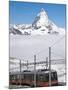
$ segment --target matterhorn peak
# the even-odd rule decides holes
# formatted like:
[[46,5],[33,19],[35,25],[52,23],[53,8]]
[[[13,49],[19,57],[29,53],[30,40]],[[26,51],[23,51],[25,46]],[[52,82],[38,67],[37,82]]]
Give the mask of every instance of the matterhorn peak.
[[43,17],[43,16],[47,18],[48,18],[47,14],[43,8],[42,8],[38,14],[37,16]]
[[41,12],[45,12],[45,11],[42,7]]
[[48,18],[48,17],[44,9],[42,8],[36,17],[32,25],[35,27],[33,28],[38,28],[42,26],[48,26],[49,21]]

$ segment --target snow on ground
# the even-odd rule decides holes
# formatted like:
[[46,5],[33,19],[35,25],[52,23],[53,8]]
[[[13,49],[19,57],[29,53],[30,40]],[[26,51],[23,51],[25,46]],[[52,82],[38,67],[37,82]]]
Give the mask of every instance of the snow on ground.
[[[10,35],[10,57],[15,57],[13,58],[21,59],[21,60],[26,62],[28,59],[28,62],[33,62],[34,60],[34,55],[36,54],[37,61],[44,61],[47,59],[45,58],[49,56],[49,48],[51,45],[51,59],[58,59],[56,60],[60,59],[64,59],[65,61],[65,36],[63,35],[48,34],[46,35],[31,35],[33,36],[29,35]],[[59,78],[59,82],[61,82],[61,81],[65,82],[65,75],[61,75],[65,73],[65,64],[63,63],[61,64],[53,64],[51,68],[57,70]],[[36,66],[38,67],[36,68],[40,68],[43,67],[44,69],[44,66]],[[15,67],[13,66],[11,65],[11,67]]]

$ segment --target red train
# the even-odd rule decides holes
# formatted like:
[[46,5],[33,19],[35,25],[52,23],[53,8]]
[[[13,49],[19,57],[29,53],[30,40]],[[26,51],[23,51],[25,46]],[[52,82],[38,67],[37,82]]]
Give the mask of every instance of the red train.
[[[34,71],[30,71],[26,70],[27,71],[24,71],[20,73],[21,72],[10,73],[9,76],[9,85],[28,85],[33,87],[34,85]],[[47,69],[43,69],[41,70],[37,70],[36,73],[36,87],[44,87],[49,86],[49,70]],[[51,70],[51,86],[58,86],[58,81],[57,72],[55,70]]]

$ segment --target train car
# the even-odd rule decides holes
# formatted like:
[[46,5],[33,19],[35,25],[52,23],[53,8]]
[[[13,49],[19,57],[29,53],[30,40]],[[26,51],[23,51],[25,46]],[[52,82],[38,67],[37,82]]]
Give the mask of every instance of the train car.
[[[33,87],[34,85],[34,75],[35,75],[34,71],[30,71],[26,70],[27,71],[24,71],[20,73],[21,72],[10,73],[9,76],[9,84],[12,85],[28,85]],[[36,70],[36,87],[44,87],[49,86],[49,70],[45,69],[41,69],[43,70]],[[51,86],[58,86],[58,81],[57,72],[55,70],[51,70]]]

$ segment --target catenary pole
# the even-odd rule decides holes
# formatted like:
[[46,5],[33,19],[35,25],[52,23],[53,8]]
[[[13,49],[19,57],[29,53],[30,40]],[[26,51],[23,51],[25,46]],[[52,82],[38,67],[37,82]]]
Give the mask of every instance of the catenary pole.
[[49,47],[49,86],[51,86],[51,47]]
[[48,57],[46,57],[46,69],[48,69]]
[[34,87],[36,87],[36,55],[34,55]]
[[21,59],[20,61],[20,86],[21,84]]

